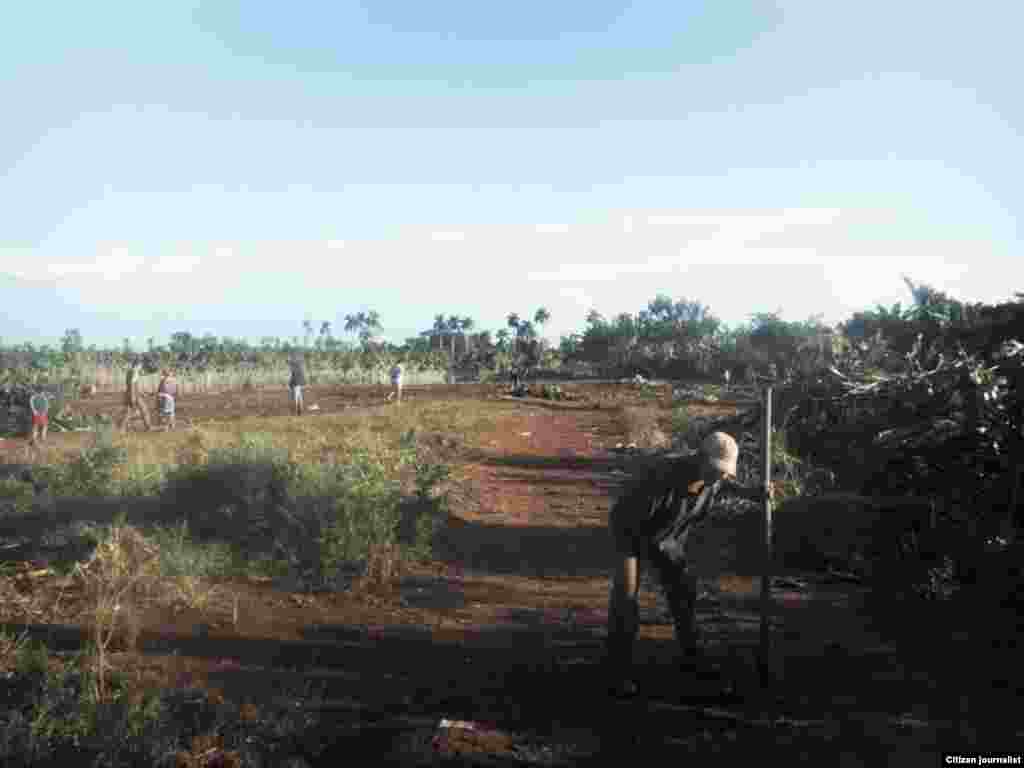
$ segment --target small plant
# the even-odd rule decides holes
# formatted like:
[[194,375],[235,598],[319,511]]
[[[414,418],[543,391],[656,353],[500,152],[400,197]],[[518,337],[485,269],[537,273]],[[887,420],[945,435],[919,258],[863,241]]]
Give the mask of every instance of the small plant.
[[813,469],[802,460],[787,451],[785,432],[778,430],[772,430],[772,439],[771,446],[773,475],[777,479],[774,483],[778,501],[804,494],[807,479],[812,473]]
[[56,466],[51,465],[38,468],[39,475],[49,486],[54,495],[75,496],[116,496],[120,489],[119,484],[115,479],[116,470],[127,461],[127,451],[121,446],[115,444],[112,429],[107,426],[96,432],[92,445],[82,450],[77,458],[65,464]]
[[10,635],[3,633],[0,637],[0,651],[5,660],[13,656],[15,669],[21,674],[41,678],[45,677],[49,671],[49,655],[45,644],[35,641],[27,641],[27,633],[17,636]]
[[35,496],[35,491],[31,483],[12,477],[6,477],[0,480],[0,514],[5,514],[4,510],[9,509],[19,516],[27,514],[32,508]]
[[95,531],[97,546],[88,562],[76,566],[72,575],[84,586],[93,623],[95,701],[105,701],[109,694],[107,654],[115,638],[122,638],[130,648],[137,640],[138,628],[133,611],[135,599],[141,592],[151,590],[160,578],[160,551],[135,529],[127,526],[113,525]]
[[563,393],[560,385],[546,384],[541,387],[541,397],[548,400],[559,401],[563,400]]
[[671,428],[674,439],[678,440],[687,440],[691,427],[691,422],[688,410],[685,406],[680,406],[673,409],[671,419]]
[[219,542],[197,542],[189,536],[187,523],[183,522],[178,526],[154,529],[148,536],[156,545],[159,552],[161,577],[172,580],[176,588],[177,595],[188,607],[203,609],[207,604],[214,591],[209,585],[209,579],[224,576],[235,570],[232,550],[227,544]]
[[119,494],[126,497],[139,498],[159,495],[165,482],[166,470],[160,466],[147,468],[136,465],[131,465],[126,468],[125,474],[118,483]]

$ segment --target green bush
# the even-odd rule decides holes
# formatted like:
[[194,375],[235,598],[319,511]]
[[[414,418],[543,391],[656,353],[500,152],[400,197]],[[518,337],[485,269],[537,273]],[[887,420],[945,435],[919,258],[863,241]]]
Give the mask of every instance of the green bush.
[[541,387],[541,394],[542,398],[550,400],[559,401],[563,400],[563,393],[560,385],[546,384]]
[[104,700],[98,700],[92,652],[88,649],[66,661],[58,671],[52,671],[49,652],[44,644],[23,641],[18,649],[15,670],[8,680],[4,723],[0,728],[0,761],[9,766],[48,764],[82,764],[83,759],[91,757],[99,764],[119,764],[115,757],[153,751],[154,739],[164,710],[159,697],[154,693],[130,697],[131,686],[126,676],[115,672],[108,674],[109,688]]
[[276,449],[265,435],[243,435],[235,446],[210,451],[207,464],[178,466],[169,472],[163,493],[172,514],[185,513],[187,530],[200,539],[216,538],[244,547],[248,557],[258,560],[261,554],[277,561],[277,575],[287,568],[309,576],[322,585],[331,583],[343,569],[364,567],[372,549],[398,545],[411,557],[429,557],[439,517],[439,503],[430,498],[432,489],[449,476],[447,467],[424,460],[416,448],[414,431],[403,437],[399,464],[414,466],[417,504],[404,504],[399,477],[380,456],[364,448],[353,448],[342,463],[334,465],[301,464],[289,459],[287,452]]
[[166,469],[160,465],[148,468],[132,465],[127,470],[125,475],[116,486],[120,496],[136,498],[157,496],[161,493],[166,481]]
[[231,548],[224,542],[197,542],[189,533],[187,524],[183,522],[176,526],[159,526],[148,532],[148,537],[157,544],[160,552],[160,568],[162,575],[172,578],[188,577],[193,578],[213,578],[229,575],[234,569],[234,558]]
[[11,509],[16,515],[21,516],[27,514],[32,508],[35,496],[35,492],[32,484],[13,477],[0,478],[0,509],[5,513]]
[[684,406],[680,406],[673,409],[671,419],[671,427],[674,438],[685,440],[689,434],[690,428],[690,418],[688,410]]
[[51,465],[35,468],[41,479],[48,483],[51,493],[56,496],[111,496],[120,494],[120,486],[114,479],[115,469],[127,461],[127,451],[122,447],[114,444],[112,428],[108,426],[97,430],[91,446],[82,450],[77,458],[67,463],[55,466]]

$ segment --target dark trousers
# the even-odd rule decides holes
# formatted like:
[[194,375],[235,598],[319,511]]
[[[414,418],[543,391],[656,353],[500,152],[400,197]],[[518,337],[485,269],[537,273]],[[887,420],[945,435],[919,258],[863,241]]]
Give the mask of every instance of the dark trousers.
[[[647,547],[645,560],[654,568],[665,596],[672,616],[676,641],[685,657],[690,655],[697,649],[698,637],[696,622],[697,585],[695,576],[689,572],[686,562],[680,555],[682,547],[668,547],[668,554],[652,540]],[[606,652],[608,663],[625,677],[631,666],[633,646],[639,630],[639,609],[637,596],[613,595],[611,615],[609,621]]]

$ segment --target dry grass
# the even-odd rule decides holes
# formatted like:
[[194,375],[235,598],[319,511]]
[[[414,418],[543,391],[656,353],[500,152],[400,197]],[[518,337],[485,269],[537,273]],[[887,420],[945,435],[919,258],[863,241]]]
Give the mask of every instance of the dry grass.
[[[129,472],[145,473],[156,468],[184,463],[204,464],[210,450],[236,445],[241,435],[258,433],[269,436],[274,446],[288,451],[294,461],[320,464],[328,456],[342,456],[354,447],[378,448],[396,442],[399,436],[413,429],[420,433],[442,433],[458,435],[459,443],[470,448],[481,447],[481,435],[494,429],[496,417],[515,409],[499,401],[410,401],[374,409],[369,413],[341,413],[307,418],[255,416],[223,422],[209,421],[197,426],[170,432],[114,432],[113,443],[128,450],[128,464],[118,469],[115,475],[119,480]],[[34,450],[26,444],[19,459],[29,463],[56,464],[66,462],[93,443],[94,435],[90,433],[65,433]]]
[[671,442],[665,428],[665,423],[669,417],[663,410],[655,406],[626,406],[621,409],[621,423],[629,443],[635,443],[638,448],[645,449],[657,449],[668,448]]
[[[180,370],[177,377],[180,395],[229,391],[257,391],[263,388],[282,388],[288,380],[289,370],[285,365],[278,369],[249,371],[243,370],[212,371],[189,374]],[[313,366],[306,370],[315,377],[318,385],[388,384],[388,374],[386,370],[365,371],[355,368],[347,376],[340,371]],[[95,392],[121,392],[125,384],[126,369],[87,364],[82,366],[81,375],[83,386],[91,386]],[[433,371],[409,371],[406,375],[406,385],[438,384],[444,381],[444,373]],[[140,385],[143,392],[155,393],[159,378],[158,373],[142,374]],[[68,373],[58,368],[53,375],[59,378]]]

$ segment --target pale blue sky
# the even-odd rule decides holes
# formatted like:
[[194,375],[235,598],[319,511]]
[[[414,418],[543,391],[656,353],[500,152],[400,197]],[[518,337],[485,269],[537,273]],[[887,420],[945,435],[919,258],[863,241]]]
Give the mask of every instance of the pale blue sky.
[[1021,4],[1009,2],[705,2],[378,2],[178,2],[24,3],[5,8],[0,61],[0,272],[55,286],[55,304],[38,307],[37,337],[55,339],[73,319],[67,305],[116,314],[124,329],[81,321],[87,341],[162,338],[179,329],[258,337],[300,333],[303,316],[340,323],[345,313],[376,308],[394,341],[426,328],[436,312],[470,314],[481,327],[500,328],[508,312],[550,308],[549,337],[579,329],[590,306],[606,314],[638,310],[657,293],[703,301],[730,324],[778,307],[789,320],[820,312],[833,322],[866,305],[908,299],[901,271],[970,300],[999,301],[1024,288],[1020,217],[1024,207],[1024,104],[1019,97]]

